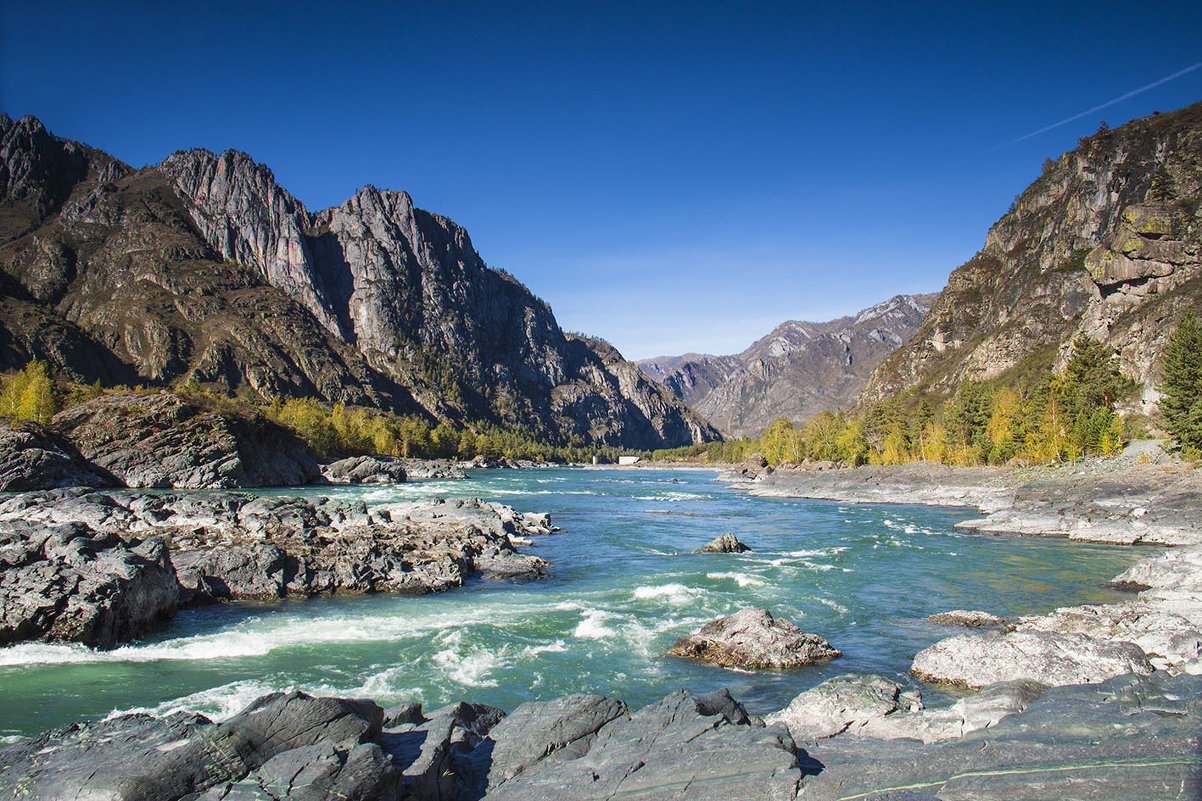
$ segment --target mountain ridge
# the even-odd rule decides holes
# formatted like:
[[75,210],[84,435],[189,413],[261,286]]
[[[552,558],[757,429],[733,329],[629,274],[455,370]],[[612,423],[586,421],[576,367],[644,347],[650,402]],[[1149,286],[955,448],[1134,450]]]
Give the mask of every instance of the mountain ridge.
[[1100,341],[1117,354],[1124,373],[1141,384],[1138,411],[1153,412],[1157,404],[1161,354],[1181,315],[1202,310],[1202,102],[1173,112],[1158,113],[1080,139],[1079,147],[1045,163],[1043,173],[1015,198],[1014,206],[989,229],[983,249],[954,271],[914,337],[876,368],[859,402],[862,407],[905,392],[944,397],[967,380],[998,380],[1064,365],[1073,339],[1080,334]]
[[528,432],[549,441],[636,448],[669,447],[716,439],[717,431],[594,339],[565,336],[548,307],[512,277],[486,267],[464,230],[448,218],[416,209],[407,193],[365,187],[339,206],[313,213],[275,182],[272,172],[241,152],[178,151],[158,166],[135,170],[96,149],[52,136],[33,116],[16,121],[0,115],[0,262],[4,267],[0,353],[6,368],[40,357],[74,377],[111,383],[167,384],[193,380],[232,391],[252,390],[262,398],[316,396],[328,402],[372,406],[470,427],[480,421]]
[[738,354],[722,356],[699,354],[643,360],[638,363],[647,374],[714,423],[728,437],[756,437],[774,418],[787,417],[799,424],[820,411],[845,409],[853,406],[873,367],[914,333],[933,295],[899,295],[850,315],[823,322],[787,320]]

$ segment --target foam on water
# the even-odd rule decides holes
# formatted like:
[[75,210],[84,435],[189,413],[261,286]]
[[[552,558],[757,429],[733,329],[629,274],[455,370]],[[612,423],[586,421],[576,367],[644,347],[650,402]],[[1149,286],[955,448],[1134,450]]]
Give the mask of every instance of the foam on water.
[[764,579],[744,573],[736,572],[719,572],[715,573],[708,573],[707,577],[711,579],[729,579],[735,581],[740,588],[764,586],[766,582]]
[[451,680],[465,687],[496,687],[496,680],[487,676],[505,665],[508,646],[490,649],[479,646],[462,647],[463,633],[457,630],[437,638],[448,646],[434,655],[434,664],[439,666]]
[[165,701],[154,707],[138,707],[121,710],[113,710],[105,719],[111,719],[128,714],[140,713],[160,717],[179,712],[202,714],[218,722],[232,717],[261,696],[274,692],[289,692],[298,688],[292,685],[273,685],[260,680],[241,680]]
[[646,600],[662,598],[674,604],[681,604],[688,603],[691,599],[703,594],[704,590],[697,588],[689,587],[679,583],[672,583],[664,585],[639,586],[633,590],[633,598],[640,600]]
[[601,640],[615,635],[616,631],[605,624],[617,618],[613,613],[598,609],[589,609],[585,614],[573,632],[573,636],[578,639]]

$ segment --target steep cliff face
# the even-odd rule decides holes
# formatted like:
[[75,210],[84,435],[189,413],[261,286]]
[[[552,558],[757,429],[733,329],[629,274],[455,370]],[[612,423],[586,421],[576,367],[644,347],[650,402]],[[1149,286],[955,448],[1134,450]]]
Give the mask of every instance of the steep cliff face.
[[1044,173],[1016,199],[1015,207],[990,229],[982,252],[954,272],[914,338],[879,366],[861,398],[867,403],[907,389],[938,394],[950,392],[964,379],[980,380],[1062,364],[1072,339],[1080,332],[1105,342],[1118,353],[1125,372],[1141,383],[1144,410],[1153,409],[1160,372],[1159,357],[1178,319],[1187,312],[1202,313],[1202,287],[1199,204],[1202,199],[1202,103],[1175,112],[1154,115],[1081,140],[1080,147],[1045,165]]
[[784,416],[800,423],[821,411],[851,407],[873,369],[913,334],[935,295],[898,296],[862,311],[858,315],[821,323],[787,321],[737,356],[715,356],[665,357],[640,363],[644,370],[672,393],[709,418],[727,437],[758,436],[772,420]]
[[[34,119],[0,118],[0,265],[0,355],[6,368],[38,357],[89,381],[162,384],[193,379],[237,390],[247,386],[264,396],[317,396],[329,401],[372,406],[464,424],[483,420],[506,426],[519,425],[545,439],[564,441],[578,434],[594,444],[641,448],[673,446],[712,439],[719,434],[674,399],[665,399],[649,382],[619,381],[591,348],[584,355],[562,334],[549,308],[510,276],[486,267],[464,230],[446,218],[415,209],[408,194],[366,187],[341,206],[313,214],[276,183],[270,171],[240,153],[180,152],[156,168],[134,170],[87,146],[55,139]],[[559,402],[567,390],[580,395],[584,407]],[[591,416],[577,421],[568,413],[587,406]]]

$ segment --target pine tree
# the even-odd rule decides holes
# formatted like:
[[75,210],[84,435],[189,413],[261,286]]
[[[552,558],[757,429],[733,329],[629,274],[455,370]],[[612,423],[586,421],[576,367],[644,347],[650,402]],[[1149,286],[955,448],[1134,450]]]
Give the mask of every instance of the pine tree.
[[1197,317],[1190,315],[1181,320],[1163,355],[1163,380],[1159,387],[1161,394],[1160,407],[1165,417],[1167,430],[1185,447],[1202,448],[1202,326]]

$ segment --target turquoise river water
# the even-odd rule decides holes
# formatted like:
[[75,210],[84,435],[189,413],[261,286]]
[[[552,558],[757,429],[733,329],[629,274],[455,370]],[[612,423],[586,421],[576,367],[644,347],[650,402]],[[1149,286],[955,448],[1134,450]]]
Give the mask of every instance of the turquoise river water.
[[[25,644],[0,649],[0,737],[9,738],[118,712],[191,710],[220,719],[267,691],[295,688],[312,693],[374,698],[384,705],[417,700],[429,707],[470,699],[511,709],[520,703],[576,692],[608,693],[639,707],[682,687],[702,692],[726,686],[755,713],[766,714],[827,677],[847,672],[872,672],[904,679],[915,652],[952,632],[922,619],[933,612],[965,608],[1007,615],[1045,612],[1062,604],[1112,601],[1116,594],[1100,586],[1142,555],[1132,548],[1080,544],[1057,539],[995,537],[955,532],[953,523],[976,514],[975,510],[752,497],[717,480],[713,470],[565,469],[478,471],[468,481],[430,481],[384,487],[300,489],[293,492],[364,499],[368,504],[429,496],[479,496],[531,512],[549,511],[563,532],[537,539],[529,551],[554,563],[549,579],[525,584],[474,582],[459,591],[420,597],[361,596],[222,606],[182,612],[166,630],[151,639],[105,652],[67,645]],[[674,640],[716,617],[757,605],[829,639],[845,656],[828,664],[787,672],[737,673],[664,656]],[[733,531],[755,551],[739,555],[689,553],[724,531]],[[923,688],[928,701],[940,701],[939,692]]]

